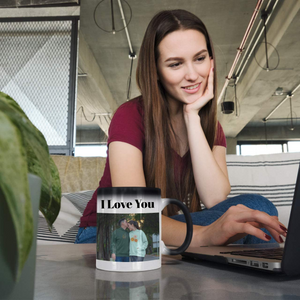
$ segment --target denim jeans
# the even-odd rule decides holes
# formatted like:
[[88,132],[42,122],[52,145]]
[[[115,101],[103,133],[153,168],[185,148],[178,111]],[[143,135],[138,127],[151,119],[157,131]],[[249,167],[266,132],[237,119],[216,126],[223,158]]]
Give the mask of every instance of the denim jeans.
[[128,256],[126,257],[116,256],[116,260],[114,261],[119,262],[129,262],[129,257]]
[[[260,195],[254,194],[243,194],[226,200],[220,203],[209,209],[205,209],[199,212],[191,213],[192,220],[194,225],[198,225],[205,226],[209,225],[215,221],[223,215],[230,207],[238,204],[242,204],[252,209],[262,211],[272,216],[278,216],[278,212],[276,208],[271,201]],[[256,237],[251,235],[248,235],[243,238],[235,242],[235,244],[253,244],[266,243],[267,242]],[[185,222],[184,215],[176,215],[171,217],[172,218],[181,222]],[[260,229],[272,237],[272,239],[267,243],[275,243],[277,242],[274,239],[266,229],[262,228]]]
[[75,242],[75,244],[88,243],[96,243],[97,228],[96,226],[94,227],[85,227],[87,228],[80,227],[77,234]]
[[130,256],[130,262],[135,262],[144,261],[144,257],[134,256]]
[[[272,216],[278,216],[277,210],[273,203],[264,197],[256,194],[243,194],[226,200],[220,203],[209,209],[205,209],[199,212],[191,213],[192,220],[194,225],[198,225],[205,226],[209,225],[215,221],[223,215],[230,207],[238,204],[242,204],[252,209],[262,211],[267,213]],[[81,227],[78,232],[75,243],[96,243],[96,237],[97,231],[96,227],[86,227],[86,229]],[[235,244],[251,244],[266,243],[266,242],[252,235],[248,235],[243,238],[235,242]],[[170,217],[181,222],[185,222],[185,218],[184,215],[177,215]],[[277,243],[274,239],[266,229],[262,228],[262,230],[273,238],[268,243]]]

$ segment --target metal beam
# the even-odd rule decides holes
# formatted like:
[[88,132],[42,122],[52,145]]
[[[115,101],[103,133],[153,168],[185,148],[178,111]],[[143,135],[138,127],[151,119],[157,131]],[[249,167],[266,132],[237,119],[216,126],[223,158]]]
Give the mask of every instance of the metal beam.
[[15,9],[17,8],[0,8],[0,19],[9,18],[16,18],[49,17],[54,17],[75,16],[80,16],[80,7],[78,6],[73,6],[71,7],[36,7],[30,8],[32,7],[21,8]]
[[[270,96],[262,96],[264,92],[263,90],[258,93],[255,101],[247,103],[244,99],[246,99],[251,89],[260,74],[263,70],[257,67],[256,60],[252,59],[245,74],[241,80],[239,85],[237,85],[237,93],[241,108],[241,114],[237,119],[236,116],[219,114],[219,119],[225,131],[226,136],[231,137],[236,137],[242,130],[252,119],[259,111],[264,102],[268,100]],[[300,1],[296,0],[292,0],[288,1],[284,1],[282,5],[269,26],[268,31],[268,41],[275,47],[277,46],[300,8]],[[265,52],[264,45],[260,46],[256,53],[256,57],[259,63],[262,64],[265,57]],[[271,50],[267,55],[271,56]]]

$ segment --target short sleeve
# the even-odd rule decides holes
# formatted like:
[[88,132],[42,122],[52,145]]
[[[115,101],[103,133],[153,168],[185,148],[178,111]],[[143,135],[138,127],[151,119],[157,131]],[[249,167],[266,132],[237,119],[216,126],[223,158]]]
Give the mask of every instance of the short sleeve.
[[222,127],[220,123],[218,122],[217,128],[216,137],[214,145],[217,146],[222,146],[226,148],[227,147],[226,138]]
[[108,145],[112,142],[117,141],[124,142],[134,146],[143,152],[145,139],[144,132],[144,125],[143,114],[141,106],[141,102],[138,97],[125,103],[120,106],[115,113],[113,117],[109,128],[108,135]]

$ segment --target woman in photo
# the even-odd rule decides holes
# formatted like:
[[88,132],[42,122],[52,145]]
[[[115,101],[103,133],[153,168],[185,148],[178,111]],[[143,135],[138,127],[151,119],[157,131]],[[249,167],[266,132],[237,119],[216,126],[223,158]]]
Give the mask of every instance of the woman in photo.
[[[194,226],[191,246],[224,245],[234,242],[239,243],[282,242],[287,230],[277,217],[277,210],[271,202],[262,196],[252,194],[239,196],[227,199],[230,189],[226,161],[226,139],[222,128],[217,119],[216,62],[212,41],[203,22],[196,15],[184,10],[171,10],[160,12],[154,16],[148,26],[138,56],[137,83],[142,95],[121,105],[114,115],[109,128],[107,164],[99,187],[126,186],[156,187],[161,189],[162,197],[176,198],[184,202],[190,210]],[[170,205],[163,211],[162,222],[162,238],[166,244],[177,246],[181,245],[185,237],[186,226],[183,217],[175,206]],[[96,208],[97,190],[84,211],[76,242],[96,242]],[[201,211],[201,202],[207,208]]]
[[146,236],[145,234],[140,228],[137,222],[132,220],[128,222],[128,227],[130,231],[129,234],[130,241],[129,252],[129,258],[130,262],[144,261],[144,258],[146,254],[146,250],[148,245],[148,241]]

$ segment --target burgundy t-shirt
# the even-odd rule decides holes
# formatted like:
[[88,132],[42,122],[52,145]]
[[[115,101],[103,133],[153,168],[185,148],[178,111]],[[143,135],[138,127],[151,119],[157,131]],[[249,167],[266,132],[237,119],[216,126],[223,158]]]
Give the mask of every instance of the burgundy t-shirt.
[[[108,133],[108,141],[107,143],[108,147],[111,142],[118,141],[130,144],[134,146],[144,153],[145,140],[144,125],[144,119],[143,104],[141,96],[124,103],[118,108],[112,119]],[[97,198],[97,188],[91,199],[88,203],[81,218],[80,227],[97,226],[96,208]],[[175,180],[180,178],[180,174],[184,174],[187,163],[190,156],[189,151],[182,157],[174,150],[173,152]],[[107,149],[107,156],[106,163],[103,175],[99,183],[99,187],[112,187],[109,163],[109,152]],[[226,147],[226,139],[222,127],[218,121],[217,135],[215,145],[218,145]]]

